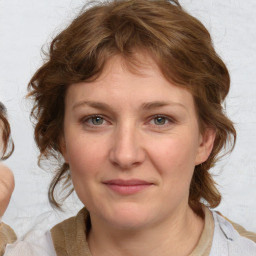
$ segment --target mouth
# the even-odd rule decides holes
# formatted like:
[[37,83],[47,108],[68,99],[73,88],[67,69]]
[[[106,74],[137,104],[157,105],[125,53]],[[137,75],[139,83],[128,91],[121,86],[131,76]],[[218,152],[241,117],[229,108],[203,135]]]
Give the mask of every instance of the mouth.
[[112,180],[104,181],[103,184],[105,185],[111,190],[119,194],[124,195],[129,195],[137,193],[142,191],[152,186],[153,184],[153,183],[142,180],[132,179],[128,180],[114,179],[116,180]]

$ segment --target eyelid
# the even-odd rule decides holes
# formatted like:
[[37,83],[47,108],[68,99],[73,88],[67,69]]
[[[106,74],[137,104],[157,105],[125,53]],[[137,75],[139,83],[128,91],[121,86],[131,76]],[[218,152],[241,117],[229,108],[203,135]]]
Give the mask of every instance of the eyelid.
[[169,122],[168,124],[160,125],[155,125],[155,124],[151,126],[156,126],[160,128],[163,127],[165,127],[174,123],[176,123],[176,120],[172,117],[162,114],[156,114],[154,115],[150,117],[149,116],[148,123],[156,118],[160,118],[158,117],[164,118]]
[[[82,117],[79,121],[79,122],[86,126],[90,127],[94,127],[99,128],[103,126],[110,125],[111,123],[108,118],[104,115],[100,114],[92,114]],[[178,122],[177,121],[175,118],[162,114],[156,114],[147,118],[146,125],[150,125],[150,126],[159,128],[160,129],[171,125]],[[150,122],[156,118],[160,118],[159,117],[163,118],[167,120],[167,123],[162,125],[150,124]],[[103,119],[104,121],[104,123],[99,125],[95,125],[91,123],[90,123],[87,121],[93,118],[96,118],[99,117]]]
[[106,124],[98,125],[94,125],[89,123],[88,120],[89,120],[93,118],[98,118],[96,117],[102,118],[105,122],[110,123],[104,115],[98,114],[93,114],[86,116],[80,119],[80,121],[81,123],[90,127],[98,127],[96,126],[100,127],[105,125]]

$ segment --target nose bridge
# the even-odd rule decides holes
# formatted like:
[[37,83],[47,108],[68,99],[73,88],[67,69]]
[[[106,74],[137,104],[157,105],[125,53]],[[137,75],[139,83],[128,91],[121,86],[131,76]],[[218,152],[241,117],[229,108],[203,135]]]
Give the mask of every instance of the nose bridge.
[[138,164],[143,161],[144,157],[143,149],[142,148],[140,142],[140,133],[138,127],[136,127],[136,124],[132,121],[127,121],[121,123],[117,126],[114,134],[113,143],[110,154],[110,159],[114,164],[118,165],[122,168],[126,169]]

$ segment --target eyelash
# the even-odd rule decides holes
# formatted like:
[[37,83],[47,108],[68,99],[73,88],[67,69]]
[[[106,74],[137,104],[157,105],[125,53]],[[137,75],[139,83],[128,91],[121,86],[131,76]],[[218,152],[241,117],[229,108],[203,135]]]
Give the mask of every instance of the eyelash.
[[90,115],[82,119],[82,123],[92,127],[100,126],[102,125],[89,124],[89,120],[93,121],[91,120],[94,118],[99,118],[104,119],[102,120],[106,122],[106,118],[104,116],[100,115]]
[[[163,115],[159,114],[155,114],[157,115],[154,115],[149,118],[148,119],[147,123],[151,123],[149,122],[156,120],[158,118],[162,118],[168,123],[160,124],[158,125],[154,123],[155,124],[150,124],[150,125],[158,128],[162,128],[170,125],[176,122],[175,121],[173,118]],[[88,126],[93,127],[100,127],[105,124],[101,124],[97,125],[92,123],[93,118],[99,118],[103,119],[103,122],[108,122],[104,116],[102,115],[89,115],[81,120],[81,124],[82,123]],[[91,120],[91,123],[88,122]]]
[[163,125],[152,124],[155,126],[159,127],[159,128],[168,126],[169,125],[175,123],[175,120],[172,118],[164,115],[158,114],[156,115],[155,115],[149,118],[149,122],[152,121],[153,121],[158,118],[162,118],[165,119],[166,122],[167,122],[169,123],[164,123]]

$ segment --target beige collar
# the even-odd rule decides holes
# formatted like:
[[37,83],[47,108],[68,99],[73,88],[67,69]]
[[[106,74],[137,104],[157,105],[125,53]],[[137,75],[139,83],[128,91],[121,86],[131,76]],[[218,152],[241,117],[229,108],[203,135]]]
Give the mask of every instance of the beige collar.
[[[68,219],[58,224],[51,229],[51,234],[53,242],[57,256],[92,256],[90,252],[86,237],[90,220],[88,211],[84,207],[76,216]],[[211,211],[207,207],[203,207],[205,215],[205,223],[203,231],[199,241],[195,249],[189,256],[208,256],[210,252],[213,237],[214,229],[214,222],[213,217]],[[85,230],[87,226],[87,231]]]

